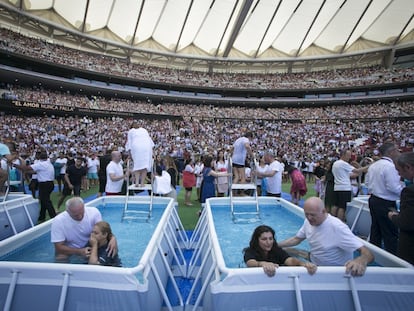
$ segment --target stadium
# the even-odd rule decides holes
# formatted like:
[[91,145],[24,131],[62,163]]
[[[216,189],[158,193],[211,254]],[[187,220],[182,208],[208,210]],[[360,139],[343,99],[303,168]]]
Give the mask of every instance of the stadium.
[[[353,160],[358,163],[367,158],[376,158],[378,147],[387,142],[394,142],[401,152],[413,152],[414,138],[414,9],[410,0],[297,0],[291,1],[239,0],[167,0],[163,1],[105,0],[31,0],[24,1],[0,0],[0,71],[1,143],[11,142],[15,144],[19,154],[31,164],[37,151],[44,149],[52,159],[63,153],[87,158],[92,154],[102,155],[109,150],[124,152],[128,131],[136,119],[149,132],[154,142],[154,155],[162,157],[169,154],[178,159],[177,164],[182,167],[186,156],[197,158],[223,150],[228,155],[235,140],[248,131],[255,133],[250,145],[258,156],[270,151],[282,161],[297,166],[302,162],[334,161],[342,149],[351,149]],[[179,198],[179,213],[182,219],[190,214],[192,219],[184,229],[194,231],[200,204],[184,211]],[[205,311],[212,308],[208,301],[204,296]]]

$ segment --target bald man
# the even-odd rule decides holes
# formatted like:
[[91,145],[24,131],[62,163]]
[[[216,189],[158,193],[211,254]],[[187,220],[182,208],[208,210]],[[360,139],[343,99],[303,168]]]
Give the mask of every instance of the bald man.
[[[344,265],[346,268],[346,272],[354,276],[362,276],[365,272],[367,264],[374,260],[374,256],[352,232],[349,227],[337,218],[332,216],[326,212],[323,201],[317,197],[311,197],[306,200],[304,204],[305,219],[304,223],[295,236],[277,243],[281,247],[288,247],[295,246],[307,239],[310,246],[310,261],[319,266],[340,266]],[[361,255],[353,259],[353,254],[357,249]]]
[[[66,211],[59,214],[54,219],[51,228],[51,242],[54,243],[56,260],[58,262],[67,262],[70,256],[75,255],[87,258],[91,255],[91,248],[88,244],[89,239],[94,226],[98,222],[102,220],[102,216],[99,210],[94,207],[86,207],[82,198],[78,197],[73,197],[66,201]],[[118,252],[117,242],[115,236],[112,236],[108,244],[108,251],[111,256],[115,256]]]
[[105,190],[107,196],[112,195],[120,195],[122,191],[122,187],[124,182],[129,176],[129,172],[127,169],[125,172],[121,163],[122,157],[121,153],[118,151],[112,151],[111,156],[111,162],[107,165],[106,169],[107,179]]

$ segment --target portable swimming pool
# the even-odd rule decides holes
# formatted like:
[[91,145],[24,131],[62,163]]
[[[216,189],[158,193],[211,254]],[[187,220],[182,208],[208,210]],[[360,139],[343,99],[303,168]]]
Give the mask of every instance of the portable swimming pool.
[[[319,267],[316,275],[310,276],[303,267],[280,267],[275,277],[267,277],[261,268],[246,268],[241,264],[243,247],[247,246],[252,230],[260,223],[269,224],[276,229],[278,239],[282,239],[296,231],[303,218],[302,209],[282,199],[259,197],[259,214],[250,198],[235,198],[233,214],[230,210],[230,198],[215,198],[209,199],[192,236],[188,239],[182,227],[172,199],[155,197],[152,221],[156,222],[157,208],[161,208],[163,212],[137,265],[123,268],[70,264],[19,262],[0,262],[0,305],[5,310],[26,310],[30,309],[55,310],[218,310],[386,310],[409,310],[414,302],[414,270],[410,264],[364,241],[375,255],[377,266],[369,267],[363,277],[354,278],[345,274],[344,267]],[[21,250],[29,242],[49,233],[50,221],[0,242],[0,256]],[[103,206],[103,215],[109,205],[119,206],[125,201],[125,197],[103,197],[90,202],[88,206]],[[148,228],[148,221],[141,220],[136,222],[135,230],[140,233]],[[130,199],[139,205],[148,206],[148,198],[135,196]],[[127,257],[121,254],[122,260]],[[230,247],[229,239],[233,242]]]
[[[365,245],[374,253],[376,265],[368,267],[364,277],[354,277],[345,274],[345,267],[319,267],[315,275],[309,275],[303,267],[279,267],[275,277],[269,277],[265,275],[262,268],[239,268],[237,263],[226,258],[227,245],[220,245],[222,241],[221,235],[225,235],[235,225],[245,226],[250,223],[247,234],[233,239],[233,245],[237,250],[230,250],[230,253],[241,253],[242,249],[248,245],[253,228],[262,222],[272,226],[267,220],[266,214],[271,207],[278,214],[277,209],[282,208],[303,219],[303,210],[287,201],[277,198],[259,197],[259,216],[255,215],[256,206],[252,206],[250,198],[239,198],[235,205],[241,207],[243,219],[234,218],[230,212],[230,201],[226,198],[215,198],[209,199],[191,240],[194,241],[195,255],[190,265],[198,259],[201,263],[194,283],[209,284],[202,288],[198,299],[192,307],[196,311],[202,304],[203,310],[224,310],[228,311],[251,310],[410,310],[414,304],[414,269],[410,264],[362,240]],[[222,212],[223,208],[228,219],[223,219]],[[247,206],[251,206],[250,216],[246,211]],[[217,225],[221,220],[225,220],[225,224]],[[279,233],[277,239],[281,238]]]
[[[120,268],[78,264],[66,264],[31,262],[0,261],[0,305],[3,310],[146,310],[151,306],[151,310],[174,309],[165,290],[167,283],[171,283],[174,290],[179,291],[174,281],[175,274],[185,274],[185,258],[179,250],[186,247],[188,240],[171,198],[154,197],[151,217],[144,219],[122,219],[125,197],[121,196],[100,197],[86,204],[86,206],[98,206],[102,212],[104,219],[110,217],[109,209],[119,207],[118,222],[110,218],[111,224],[119,238],[120,255],[125,267]],[[14,256],[23,250],[32,241],[49,235],[52,220],[0,242],[0,257]],[[148,239],[141,254],[134,254],[132,263],[128,261],[126,253],[139,253],[140,249],[131,244],[123,244],[122,239],[123,234],[130,236],[128,243],[140,238]],[[148,197],[136,196],[129,198],[130,210],[136,205],[148,210],[149,203]],[[177,305],[184,306],[179,292]]]
[[[226,205],[214,205],[212,214],[214,226],[217,233],[217,237],[220,248],[222,252],[226,267],[231,268],[239,268],[246,267],[243,258],[243,248],[248,246],[252,233],[257,226],[262,224],[271,226],[275,231],[277,240],[283,240],[295,234],[304,221],[301,216],[291,212],[285,208],[280,204],[261,204],[259,218],[256,213],[250,214],[251,206],[247,205],[237,207],[236,215],[232,217]],[[300,246],[301,249],[308,250],[309,248],[308,244],[305,240]]]
[[33,198],[31,195],[10,193],[9,193],[4,201],[4,197],[0,197],[0,241],[25,230],[32,227],[37,224],[39,213],[39,205],[38,200]]
[[[124,207],[123,203],[96,205],[100,211],[104,220],[111,224],[112,231],[117,238],[119,250],[119,255],[122,261],[122,267],[134,268],[138,263],[141,254],[143,254],[164,211],[165,203],[154,204],[151,218],[147,219],[147,215],[142,215],[145,217],[138,220],[142,223],[137,229],[137,219],[134,220],[122,221],[122,212]],[[10,253],[5,256],[0,258],[1,261],[40,262],[47,263],[55,263],[54,246],[51,242],[50,231],[44,234],[31,241],[17,250]],[[83,259],[75,256],[70,263],[85,263]],[[137,209],[141,209],[141,204],[129,204],[129,208]],[[147,208],[142,207],[142,212],[147,214]]]
[[368,203],[369,195],[360,195],[362,196],[355,197],[352,201],[347,204],[346,215],[347,224],[353,232],[356,235],[367,240],[370,234],[371,222],[371,217],[369,208]]

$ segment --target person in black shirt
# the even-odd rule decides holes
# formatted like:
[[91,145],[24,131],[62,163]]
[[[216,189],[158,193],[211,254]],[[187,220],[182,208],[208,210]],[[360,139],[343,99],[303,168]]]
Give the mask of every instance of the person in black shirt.
[[74,196],[80,196],[81,189],[82,183],[82,179],[86,176],[87,172],[87,168],[83,164],[83,158],[77,157],[74,164],[70,165],[67,167],[64,180],[65,180],[64,186],[58,204],[58,210],[62,204],[67,196],[71,195],[73,191]]
[[313,274],[317,271],[317,266],[309,262],[304,262],[294,257],[290,257],[286,251],[279,247],[275,239],[275,231],[270,227],[266,225],[260,225],[254,230],[248,247],[243,250],[245,264],[246,262],[247,267],[262,267],[267,276],[274,276],[279,265],[292,266],[304,266],[307,270],[309,274]]
[[112,160],[111,155],[112,150],[108,149],[106,153],[106,154],[99,156],[99,169],[98,173],[99,183],[99,188],[97,196],[98,197],[102,196],[102,195],[105,191],[106,184],[107,182],[107,178],[106,169],[108,165],[111,161]]
[[314,188],[316,192],[316,196],[322,198],[320,197],[324,197],[325,193],[324,194],[325,188],[325,176],[327,171],[325,165],[325,159],[320,159],[317,166],[315,168],[313,174],[314,172],[315,180],[315,186]]
[[165,167],[166,171],[170,174],[171,178],[171,186],[172,192],[168,195],[173,198],[176,203],[177,201],[177,196],[176,187],[179,183],[178,178],[179,180],[179,174],[174,160],[171,156],[167,155],[165,158]]

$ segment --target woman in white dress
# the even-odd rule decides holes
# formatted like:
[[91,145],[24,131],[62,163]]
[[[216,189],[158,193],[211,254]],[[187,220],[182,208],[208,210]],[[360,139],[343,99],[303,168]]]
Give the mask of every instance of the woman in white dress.
[[133,166],[132,170],[134,174],[135,178],[135,185],[138,187],[143,187],[145,183],[147,172],[151,172],[153,163],[153,151],[154,143],[149,134],[147,130],[139,126],[138,122],[134,121],[131,128],[128,132],[126,147],[126,151],[129,151],[133,161]]

